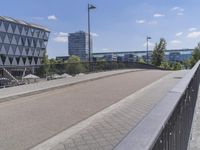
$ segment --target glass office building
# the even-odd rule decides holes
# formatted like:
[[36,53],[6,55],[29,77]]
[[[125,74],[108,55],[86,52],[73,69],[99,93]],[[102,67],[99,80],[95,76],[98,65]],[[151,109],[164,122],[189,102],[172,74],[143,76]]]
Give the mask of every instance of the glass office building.
[[[94,60],[97,60],[101,58],[105,58],[105,60],[110,61],[115,61],[116,59],[111,59],[114,58],[113,56],[117,57],[118,62],[119,61],[137,61],[141,58],[145,60],[143,61],[146,61],[147,52],[145,51],[126,51],[124,52],[113,52],[97,53],[93,53],[93,56]],[[192,55],[193,49],[175,49],[173,50],[166,50],[165,53],[165,60],[172,62],[183,62],[189,59]],[[153,51],[149,51],[148,55],[151,61],[151,58]]]
[[8,70],[15,69],[34,68],[38,68],[41,64],[41,62],[46,52],[46,48],[50,32],[48,29],[42,26],[15,19],[8,17],[4,17],[0,16],[0,68],[5,68]]
[[[70,33],[68,39],[68,52],[70,56],[73,55],[80,57],[81,61],[88,61],[89,55],[88,33],[81,31],[74,33]],[[91,58],[92,56],[92,34],[90,39],[91,43],[90,41],[91,52]]]

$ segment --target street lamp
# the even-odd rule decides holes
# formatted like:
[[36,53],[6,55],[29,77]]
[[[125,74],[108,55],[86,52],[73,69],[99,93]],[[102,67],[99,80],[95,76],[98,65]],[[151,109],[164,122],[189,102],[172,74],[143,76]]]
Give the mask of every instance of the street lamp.
[[149,57],[148,53],[149,49],[148,51],[149,47],[149,40],[152,38],[148,36],[147,37],[147,54],[146,55],[147,59],[146,57],[147,61],[146,59],[147,64],[149,64]]
[[91,58],[91,40],[90,35],[91,37],[90,32],[90,10],[95,9],[96,9],[96,7],[90,4],[88,4],[88,43],[89,45],[88,46],[89,50],[88,48],[89,54],[89,64],[90,66]]

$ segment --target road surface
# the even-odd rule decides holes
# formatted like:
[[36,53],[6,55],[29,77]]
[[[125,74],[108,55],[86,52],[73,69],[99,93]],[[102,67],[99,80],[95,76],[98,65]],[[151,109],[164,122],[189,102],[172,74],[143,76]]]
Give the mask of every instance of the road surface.
[[117,102],[138,90],[168,74],[172,72],[168,71],[146,70],[146,71],[142,70],[144,71],[140,71],[122,74],[97,80],[79,84],[52,91],[47,92],[20,98],[10,101],[0,103],[0,150],[21,150],[28,149],[38,144],[72,126],[96,113],[109,106]]

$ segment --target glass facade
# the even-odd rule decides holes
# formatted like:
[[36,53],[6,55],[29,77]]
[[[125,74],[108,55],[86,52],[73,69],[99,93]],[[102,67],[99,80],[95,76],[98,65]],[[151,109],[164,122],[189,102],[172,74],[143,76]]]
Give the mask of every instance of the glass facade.
[[50,32],[48,29],[39,25],[33,24],[28,23],[24,21],[18,20],[8,17],[0,17],[0,67],[9,67],[22,68],[37,67],[42,64],[41,63],[46,51],[46,48]]
[[[88,33],[81,31],[79,32],[69,34],[68,41],[69,45],[68,43],[68,49],[70,57],[72,55],[74,55],[80,57],[81,61],[88,61],[89,50],[88,39]],[[92,37],[91,39],[91,56],[92,54]]]
[[[136,61],[140,58],[143,58],[145,62],[146,60],[147,55],[146,51],[131,51],[127,52],[116,52],[98,53],[94,53],[93,56],[95,60],[98,58],[108,58],[107,61],[111,61],[110,57],[107,56],[114,56],[120,59],[117,60],[124,61]],[[188,60],[192,55],[193,49],[177,49],[175,50],[166,50],[165,53],[165,60],[172,62],[182,62]],[[151,60],[152,51],[149,51],[148,55]],[[115,60],[113,59],[112,59],[113,61]]]

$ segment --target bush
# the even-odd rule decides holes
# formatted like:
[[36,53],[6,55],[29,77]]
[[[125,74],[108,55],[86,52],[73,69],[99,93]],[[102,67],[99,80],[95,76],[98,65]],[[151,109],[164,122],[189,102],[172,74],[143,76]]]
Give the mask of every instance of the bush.
[[182,68],[182,66],[180,62],[177,62],[173,64],[173,70],[181,70]]
[[171,68],[169,63],[165,61],[163,62],[162,62],[160,66],[161,68],[170,70]]

